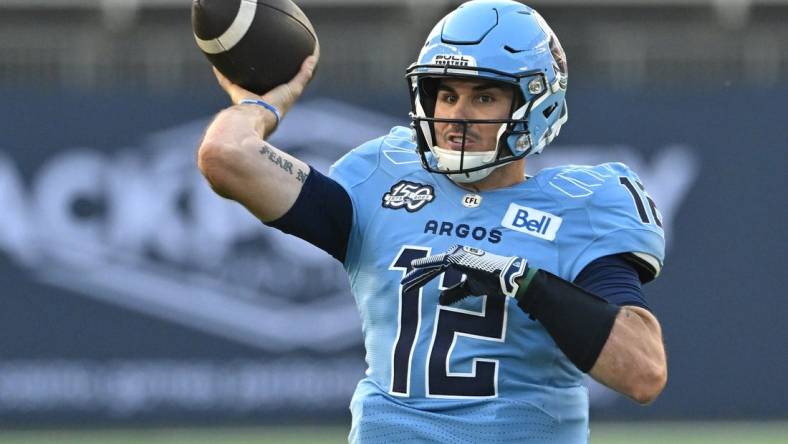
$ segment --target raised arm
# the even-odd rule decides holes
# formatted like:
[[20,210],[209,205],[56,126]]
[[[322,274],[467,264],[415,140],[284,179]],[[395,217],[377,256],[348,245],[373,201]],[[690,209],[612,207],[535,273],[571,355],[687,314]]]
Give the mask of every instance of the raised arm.
[[278,219],[293,206],[309,173],[308,165],[264,141],[276,129],[277,123],[274,113],[261,106],[252,104],[238,104],[245,99],[261,99],[279,110],[283,118],[300,96],[311,79],[319,56],[319,49],[315,55],[308,57],[304,62],[301,69],[291,81],[275,88],[262,96],[258,96],[232,83],[214,69],[218,82],[231,98],[233,105],[219,113],[207,129],[198,151],[198,167],[217,194],[240,203],[262,221],[267,222]]

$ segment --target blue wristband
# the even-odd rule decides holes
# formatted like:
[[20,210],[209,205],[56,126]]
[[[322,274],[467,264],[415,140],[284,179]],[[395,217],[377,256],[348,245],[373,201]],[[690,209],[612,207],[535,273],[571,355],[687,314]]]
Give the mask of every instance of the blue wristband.
[[260,99],[244,99],[239,102],[239,104],[249,104],[258,105],[270,111],[274,114],[276,121],[276,125],[279,125],[281,119],[279,111],[272,105]]

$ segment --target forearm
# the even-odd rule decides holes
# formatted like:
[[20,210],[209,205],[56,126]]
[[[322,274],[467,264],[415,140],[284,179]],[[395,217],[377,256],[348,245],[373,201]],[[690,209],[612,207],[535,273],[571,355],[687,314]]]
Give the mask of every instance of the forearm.
[[573,364],[602,383],[642,403],[651,402],[661,391],[666,381],[665,359],[659,324],[650,312],[642,308],[631,306],[620,307],[576,285],[544,271],[532,269],[520,281],[520,287],[515,297],[523,310],[541,323]]
[[303,162],[277,149],[263,140],[275,130],[278,122],[273,110],[254,104],[238,104],[248,99],[265,102],[266,106],[275,109],[280,118],[284,117],[300,96],[311,78],[318,59],[319,46],[314,54],[306,59],[298,73],[288,83],[280,85],[260,97],[232,83],[214,68],[219,84],[228,94],[234,105],[218,114],[207,130],[198,150],[198,165],[201,171],[217,194],[239,202],[262,221],[266,222],[278,219],[290,209],[296,200],[309,173],[309,167]]
[[641,403],[647,403],[653,401],[663,389],[667,380],[667,366],[660,325],[655,317],[645,309],[630,306],[621,308],[617,316],[612,330],[595,364],[589,373],[595,380]]

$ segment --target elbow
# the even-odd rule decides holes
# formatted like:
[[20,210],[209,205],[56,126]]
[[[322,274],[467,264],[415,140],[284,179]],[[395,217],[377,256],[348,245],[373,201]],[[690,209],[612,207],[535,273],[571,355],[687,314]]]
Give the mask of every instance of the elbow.
[[223,144],[211,141],[205,140],[200,146],[197,153],[197,164],[200,171],[216,193],[224,197],[229,197],[230,181],[233,175],[232,171],[237,160],[238,154],[234,148]]
[[628,394],[634,401],[642,405],[647,405],[653,402],[661,393],[665,387],[667,382],[667,369],[665,364],[660,365],[653,365],[649,369],[642,371]]

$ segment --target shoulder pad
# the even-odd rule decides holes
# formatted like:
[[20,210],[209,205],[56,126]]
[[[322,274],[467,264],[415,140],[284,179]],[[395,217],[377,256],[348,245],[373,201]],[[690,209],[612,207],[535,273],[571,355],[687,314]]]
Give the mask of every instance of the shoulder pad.
[[664,258],[664,233],[661,216],[653,200],[636,174],[623,163],[606,163],[595,166],[571,165],[547,170],[539,174],[541,187],[563,208],[577,210],[574,217],[588,224],[589,235],[593,236],[578,265],[583,265],[598,257],[611,254],[630,253],[636,264],[647,272],[640,274],[646,282],[659,274]]
[[329,176],[338,181],[347,187],[351,187],[366,180],[376,171],[382,170],[389,174],[399,176],[403,175],[414,169],[421,169],[421,161],[416,149],[416,145],[413,139],[413,132],[409,128],[399,126],[392,128],[388,134],[365,143],[349,152],[337,161],[330,169]]
[[607,163],[596,166],[582,165],[568,165],[544,169],[535,176],[539,181],[543,189],[558,199],[580,200],[594,197],[597,193],[602,192],[611,185],[615,186],[621,176],[631,177],[635,174],[623,163]]
[[331,166],[329,170],[329,177],[341,183],[346,188],[350,188],[365,180],[376,170],[379,163],[380,152],[380,148],[385,137],[380,137],[369,141],[355,148],[344,155]]
[[421,168],[421,160],[417,150],[417,146],[414,137],[414,132],[410,128],[399,126],[393,128],[388,135],[384,136],[381,147],[382,161],[382,167],[388,170],[392,167],[397,167],[406,166],[409,170],[414,166]]

